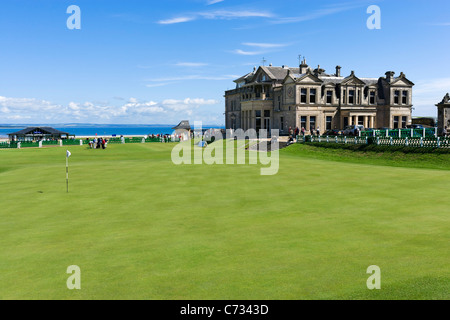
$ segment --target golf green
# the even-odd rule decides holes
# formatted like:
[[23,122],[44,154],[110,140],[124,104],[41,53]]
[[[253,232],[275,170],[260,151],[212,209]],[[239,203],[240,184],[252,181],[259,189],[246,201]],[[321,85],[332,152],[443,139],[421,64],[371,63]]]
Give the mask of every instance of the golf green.
[[[173,165],[170,155],[174,144],[147,143],[143,144],[111,145],[105,150],[93,150],[82,147],[70,147],[70,192],[66,193],[65,168],[66,148],[0,150],[0,299],[372,299],[450,299],[449,223],[450,219],[450,155],[434,155],[354,155],[349,151],[319,150],[306,146],[295,145],[280,151],[280,165],[278,175],[260,176],[261,165]],[[65,284],[69,276],[66,271],[72,264],[81,268],[81,290],[69,290]],[[370,265],[379,265],[381,272],[381,290],[369,290],[366,285]]]

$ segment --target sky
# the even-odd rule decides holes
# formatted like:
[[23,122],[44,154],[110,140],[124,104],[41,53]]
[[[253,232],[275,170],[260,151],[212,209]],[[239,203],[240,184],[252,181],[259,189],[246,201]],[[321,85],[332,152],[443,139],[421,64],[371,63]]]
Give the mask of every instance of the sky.
[[[236,0],[114,0],[1,0],[0,8],[0,124],[50,124],[73,123],[124,124],[177,124],[180,120],[201,121],[206,124],[224,125],[224,92],[235,87],[234,80],[263,64],[298,66],[298,55],[306,57],[308,64],[315,67],[319,65],[330,73],[334,73],[336,64],[342,66],[342,74],[347,76],[353,69],[358,77],[383,77],[387,71],[403,72],[415,85],[413,89],[413,116],[436,116],[436,105],[450,89],[450,0],[333,1],[325,0],[260,0],[254,1]],[[369,29],[366,24],[371,15],[366,9],[373,4],[381,9],[381,29]],[[72,22],[73,11],[66,12],[71,4],[80,7],[80,29],[68,29],[68,21]]]

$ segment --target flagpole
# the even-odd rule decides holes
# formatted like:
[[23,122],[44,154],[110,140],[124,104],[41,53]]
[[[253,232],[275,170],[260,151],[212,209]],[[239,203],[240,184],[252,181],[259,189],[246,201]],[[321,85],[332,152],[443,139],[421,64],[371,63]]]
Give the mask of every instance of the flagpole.
[[67,152],[66,157],[66,185],[67,193],[69,193],[69,176],[68,163],[68,159],[69,157]]
[[67,193],[69,193],[69,157],[66,157],[66,179]]

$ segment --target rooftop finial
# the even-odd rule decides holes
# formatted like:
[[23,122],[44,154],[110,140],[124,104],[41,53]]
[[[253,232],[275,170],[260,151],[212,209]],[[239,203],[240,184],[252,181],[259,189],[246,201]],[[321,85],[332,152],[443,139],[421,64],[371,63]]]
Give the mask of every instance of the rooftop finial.
[[265,66],[265,64],[267,61],[263,56],[262,61],[263,66]]

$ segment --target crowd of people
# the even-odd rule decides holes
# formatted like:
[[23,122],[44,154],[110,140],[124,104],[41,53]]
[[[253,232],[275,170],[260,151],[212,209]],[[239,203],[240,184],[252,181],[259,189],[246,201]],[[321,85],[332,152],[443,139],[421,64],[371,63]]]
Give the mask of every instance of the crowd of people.
[[93,140],[89,140],[89,138],[85,139],[88,141],[89,141],[89,147],[92,149],[106,149],[108,142],[108,140],[107,139],[99,138],[95,137]]
[[[294,130],[292,127],[289,127],[289,141],[292,142],[301,134],[301,136],[305,136],[306,134],[306,130],[303,126],[300,130],[297,126]],[[310,129],[310,134],[313,136],[320,136],[321,132],[319,127],[318,126],[316,130],[313,125]]]

